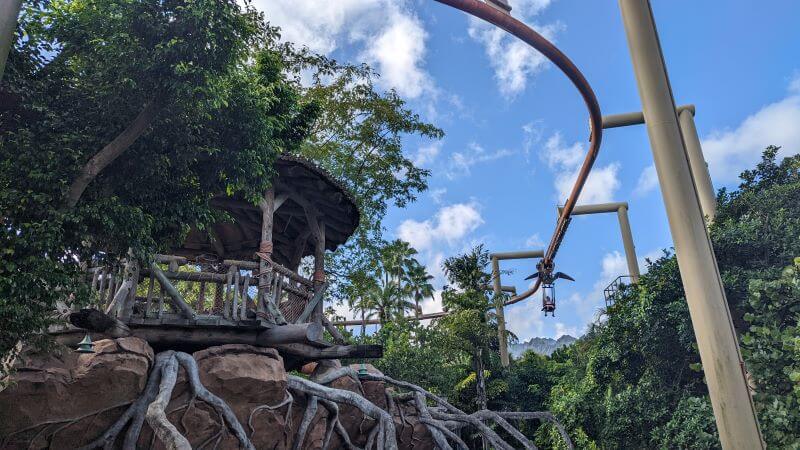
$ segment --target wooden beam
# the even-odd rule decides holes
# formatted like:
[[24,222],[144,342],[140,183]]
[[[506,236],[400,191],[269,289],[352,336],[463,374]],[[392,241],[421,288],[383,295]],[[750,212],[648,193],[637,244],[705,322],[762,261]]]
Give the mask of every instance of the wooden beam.
[[87,330],[100,337],[114,338],[131,336],[140,338],[155,346],[175,348],[188,347],[207,347],[230,344],[245,344],[260,347],[273,347],[283,344],[299,344],[316,349],[328,346],[323,340],[323,326],[315,323],[291,324],[269,328],[257,327],[241,327],[198,325],[191,326],[181,325],[165,325],[125,324],[95,309],[85,309],[70,314],[69,322],[80,329],[61,330],[51,333],[58,341],[66,345],[75,345],[85,334]]
[[[318,306],[322,303],[322,299],[325,291],[327,287],[327,283],[323,282],[321,285],[315,286],[315,290],[314,295],[306,306],[304,310],[298,317],[294,323],[303,323],[311,317],[313,322],[314,314]],[[321,319],[319,322],[321,323]]]
[[190,306],[185,301],[179,292],[171,283],[163,271],[155,263],[151,263],[150,270],[170,297],[171,301],[178,311],[188,318],[194,318],[194,312]]
[[383,347],[379,345],[335,345],[322,348],[315,348],[307,345],[299,344],[281,344],[274,347],[280,351],[291,355],[309,360],[330,359],[357,358],[374,359],[383,357]]
[[[380,321],[377,319],[369,319],[365,320],[356,319],[352,320],[349,320],[333,322],[333,325],[342,326],[358,326],[364,324],[369,325],[373,325],[380,324]],[[424,320],[440,318],[445,316],[450,313],[442,311],[444,312],[437,312],[433,313],[423,314],[419,316],[408,316],[403,319],[410,321]]]

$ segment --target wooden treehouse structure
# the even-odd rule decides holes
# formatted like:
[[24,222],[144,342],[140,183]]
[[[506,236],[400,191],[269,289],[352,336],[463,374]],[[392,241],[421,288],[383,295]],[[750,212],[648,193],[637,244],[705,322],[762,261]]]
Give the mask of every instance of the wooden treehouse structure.
[[[192,228],[184,241],[167,254],[159,254],[145,262],[129,258],[112,265],[98,265],[87,270],[87,280],[97,301],[91,308],[70,312],[69,319],[73,327],[53,332],[61,342],[73,344],[86,330],[106,337],[136,336],[148,341],[154,348],[190,350],[224,344],[246,344],[277,348],[289,369],[309,361],[351,357],[368,358],[382,356],[380,346],[345,346],[339,331],[323,316],[323,301],[327,286],[325,274],[325,252],[334,250],[347,241],[359,224],[360,213],[352,197],[342,185],[325,171],[305,159],[284,155],[276,160],[273,187],[267,191],[259,205],[226,196],[216,196],[210,203],[229,217],[205,229]],[[311,278],[300,275],[301,260],[309,256],[314,258]],[[323,340],[324,330],[328,331],[334,342]]]

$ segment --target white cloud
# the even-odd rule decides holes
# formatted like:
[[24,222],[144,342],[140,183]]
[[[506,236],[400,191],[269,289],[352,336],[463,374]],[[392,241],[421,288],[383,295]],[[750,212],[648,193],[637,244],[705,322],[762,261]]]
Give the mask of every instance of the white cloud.
[[618,276],[628,273],[627,265],[625,257],[618,251],[613,251],[613,252],[605,254],[602,261],[602,266],[601,279],[597,282],[604,288]]
[[397,230],[397,236],[419,251],[428,251],[436,244],[445,243],[451,246],[484,223],[477,205],[473,203],[459,203],[442,207],[434,217],[420,222],[412,219],[408,219],[402,222]]
[[541,141],[542,137],[542,132],[541,123],[537,121],[533,121],[526,124],[522,127],[524,137],[523,138],[523,150],[527,160],[533,147]]
[[568,326],[558,321],[555,325],[555,329],[554,338],[557,339],[564,335],[568,335],[573,337],[577,337],[582,333],[579,333],[578,328],[574,326]]
[[[468,32],[470,37],[482,44],[493,68],[499,90],[505,97],[512,97],[525,89],[529,78],[545,69],[548,65],[548,60],[540,53],[523,42],[504,31],[481,20],[471,17]],[[510,0],[516,18],[524,22],[533,23],[535,17],[550,4],[550,0]],[[538,25],[534,23],[534,28],[547,39],[553,41],[557,32],[561,31],[565,27],[560,23],[555,23],[544,25]]]
[[453,179],[470,175],[472,167],[477,164],[493,161],[513,154],[511,150],[502,149],[490,152],[480,145],[474,142],[469,144],[465,150],[451,154],[445,174],[448,179]]
[[433,91],[433,83],[429,75],[422,67],[426,51],[426,43],[428,36],[421,23],[416,17],[398,8],[388,8],[389,23],[377,36],[371,37],[366,49],[362,54],[366,61],[376,67],[381,76],[381,83],[397,90],[403,97],[416,98],[424,93]]
[[[568,146],[563,141],[561,134],[557,132],[546,141],[541,157],[555,173],[554,185],[557,192],[557,201],[564,202],[571,192],[578,175],[586,153],[585,146],[578,142]],[[578,204],[588,204],[609,202],[613,200],[614,196],[620,185],[618,175],[620,164],[615,162],[602,167],[594,166],[585,184],[578,200]]]
[[443,201],[444,196],[447,192],[447,188],[435,188],[430,191],[429,194],[435,204],[441,204]]
[[433,80],[424,68],[428,35],[421,22],[404,1],[382,0],[340,0],[330,1],[308,0],[255,0],[254,5],[265,13],[266,19],[273,25],[281,27],[283,40],[307,47],[316,52],[328,55],[347,44],[360,49],[360,58],[373,65],[381,75],[378,81],[383,87],[396,89],[403,97],[414,98],[435,91]]
[[541,305],[538,301],[538,295],[536,297],[517,304],[506,309],[505,313],[507,329],[515,334],[520,341],[526,341],[534,337],[542,336],[544,329],[544,319],[541,310]]
[[796,94],[800,95],[800,71],[796,71],[789,83],[789,92],[793,94]]
[[634,195],[639,196],[643,196],[658,187],[659,183],[656,170],[654,165],[650,165],[644,169],[640,175],[636,186],[634,190]]
[[800,152],[800,75],[796,75],[789,83],[788,95],[783,99],[765,106],[745,119],[735,129],[714,130],[702,140],[704,156],[708,163],[713,180],[718,183],[735,182],[742,171],[751,168],[758,162],[765,147],[772,145],[782,146],[781,156],[789,156]]
[[582,295],[578,293],[574,293],[564,301],[564,304],[571,305],[571,309],[576,312],[580,320],[582,320],[585,326],[596,318],[600,308],[605,306],[603,291],[611,282],[619,276],[628,274],[627,264],[624,255],[618,251],[614,251],[604,255],[601,264],[601,273],[599,277],[593,285],[592,289],[588,295]]
[[525,242],[525,247],[531,249],[537,249],[542,248],[545,244],[541,237],[539,233],[535,233],[528,237]]
[[441,150],[442,143],[438,141],[419,147],[412,160],[415,166],[422,167],[428,167],[435,161]]

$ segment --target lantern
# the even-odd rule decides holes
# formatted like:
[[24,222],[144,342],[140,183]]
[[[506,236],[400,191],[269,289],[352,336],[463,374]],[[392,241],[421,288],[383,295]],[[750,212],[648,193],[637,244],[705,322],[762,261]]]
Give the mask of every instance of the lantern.
[[83,339],[78,345],[75,351],[78,353],[96,353],[93,349],[94,345],[88,332]]
[[542,311],[544,311],[546,317],[549,314],[554,317],[554,312],[556,308],[556,301],[554,285],[552,284],[542,284]]

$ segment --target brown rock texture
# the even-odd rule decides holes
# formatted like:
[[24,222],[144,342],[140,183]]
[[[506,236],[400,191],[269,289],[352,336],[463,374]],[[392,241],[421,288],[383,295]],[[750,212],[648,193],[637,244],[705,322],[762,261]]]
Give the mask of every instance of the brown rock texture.
[[[0,393],[0,449],[46,448],[69,449],[86,445],[104,432],[142,392],[154,360],[153,352],[146,342],[135,338],[96,341],[94,354],[82,354],[66,351],[59,355],[25,355],[17,369],[12,385]],[[308,400],[304,393],[287,391],[287,377],[281,357],[276,350],[242,345],[225,345],[198,351],[192,355],[197,362],[201,381],[207,389],[224,400],[232,409],[257,449],[291,449]],[[167,412],[169,419],[194,447],[238,449],[238,442],[213,409],[200,400],[193,400],[184,371],[181,367]],[[404,405],[403,421],[399,413],[400,405],[387,401],[386,387],[380,382],[363,382],[363,394],[370,401],[393,414],[401,448],[433,449],[427,428],[416,420],[416,409]],[[354,407],[339,404],[341,421],[355,445],[363,446],[374,423]],[[321,449],[328,415],[321,404],[301,448],[306,449]],[[138,442],[138,448],[164,448],[145,423]],[[358,382],[348,376],[331,382],[330,387],[362,392]],[[264,407],[278,405],[291,395],[294,402],[273,410]],[[343,448],[335,433],[330,448]],[[325,367],[339,367],[338,362],[327,361]],[[378,372],[370,364],[368,370]],[[121,446],[121,435],[116,447]]]
[[[79,354],[68,350],[58,355],[44,355],[24,354],[11,385],[0,393],[0,448],[27,448],[30,441],[32,448],[46,448],[51,440],[56,441],[51,448],[77,448],[82,443],[89,443],[86,437],[90,430],[100,430],[108,426],[124,411],[128,404],[138,398],[146,383],[154,355],[149,345],[140,339],[130,337],[113,340],[102,340],[95,343],[95,353]],[[47,438],[51,433],[56,433],[51,439]]]

